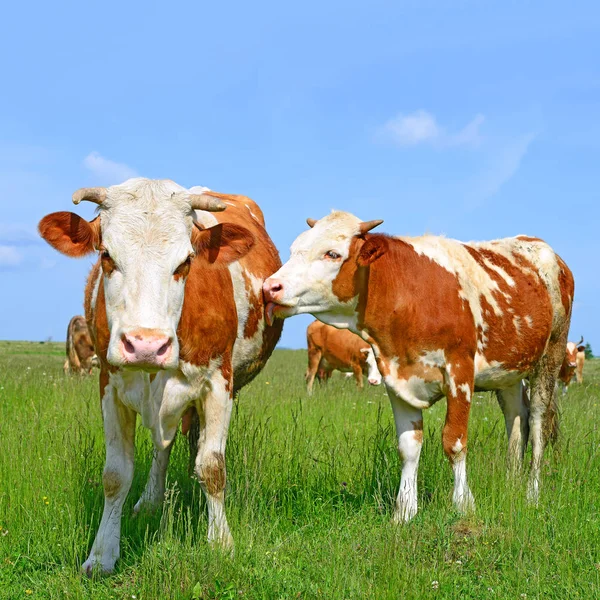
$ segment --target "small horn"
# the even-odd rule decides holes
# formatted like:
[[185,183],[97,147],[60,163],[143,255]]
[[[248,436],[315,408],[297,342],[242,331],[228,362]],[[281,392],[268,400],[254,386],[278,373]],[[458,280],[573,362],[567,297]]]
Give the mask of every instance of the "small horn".
[[309,227],[313,228],[314,226],[317,222],[317,220],[311,218],[307,218],[306,221],[306,222],[309,226]]
[[100,187],[95,187],[93,188],[82,188],[75,191],[72,197],[73,203],[77,205],[82,201],[89,201],[101,205],[106,198],[107,192],[106,188]]
[[584,338],[582,335],[580,341],[575,344],[577,346],[581,345],[583,343],[584,339]]
[[360,234],[364,234],[383,223],[383,220],[371,220],[373,221],[362,222],[359,227],[360,231]]
[[217,198],[208,194],[192,194],[188,197],[192,208],[196,210],[203,210],[213,212],[218,212],[226,210],[226,204]]

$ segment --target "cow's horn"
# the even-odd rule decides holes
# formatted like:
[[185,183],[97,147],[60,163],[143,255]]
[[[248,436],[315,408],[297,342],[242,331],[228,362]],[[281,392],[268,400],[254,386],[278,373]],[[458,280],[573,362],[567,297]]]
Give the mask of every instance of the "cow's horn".
[[308,218],[307,217],[306,222],[309,226],[309,227],[313,228],[317,221],[316,219]]
[[106,198],[107,192],[106,188],[102,187],[94,187],[92,188],[81,188],[74,192],[72,199],[73,203],[77,205],[82,201],[89,201],[101,205]]
[[576,346],[578,346],[582,344],[584,340],[584,338],[582,335],[581,338],[579,342],[577,342]]
[[383,223],[383,220],[371,220],[373,221],[362,222],[359,227],[361,235],[362,234],[364,234]]
[[208,194],[190,194],[189,199],[192,208],[196,210],[203,210],[213,212],[218,212],[226,210],[226,204],[217,198]]

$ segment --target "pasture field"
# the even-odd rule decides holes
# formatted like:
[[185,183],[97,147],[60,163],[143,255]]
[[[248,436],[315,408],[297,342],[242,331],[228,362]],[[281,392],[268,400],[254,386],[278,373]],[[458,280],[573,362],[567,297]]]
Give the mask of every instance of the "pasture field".
[[228,480],[227,511],[237,550],[233,559],[209,548],[205,540],[207,523],[200,486],[187,475],[187,441],[179,435],[172,457],[166,504],[160,513],[132,518],[132,509],[143,488],[152,457],[149,433],[138,428],[135,478],[123,517],[121,557],[114,575],[89,581],[78,573],[89,550],[102,513],[103,497],[101,481],[104,453],[96,374],[88,379],[62,376],[63,344],[0,343],[0,599],[38,598],[147,599],[236,598],[286,599],[431,598],[600,598],[600,360],[586,362],[586,384],[573,386],[562,400],[561,442],[546,453],[541,501],[536,509],[525,502],[525,477],[506,481],[506,438],[501,412],[491,394],[476,394],[471,414],[468,470],[478,512],[463,518],[452,510],[452,474],[441,447],[441,429],[445,412],[445,401],[425,413],[425,436],[419,478],[420,512],[411,524],[395,528],[390,521],[400,473],[391,412],[383,387],[357,390],[352,382],[336,376],[309,399],[304,390],[305,351],[278,350],[258,379],[242,392],[234,409],[227,452]]

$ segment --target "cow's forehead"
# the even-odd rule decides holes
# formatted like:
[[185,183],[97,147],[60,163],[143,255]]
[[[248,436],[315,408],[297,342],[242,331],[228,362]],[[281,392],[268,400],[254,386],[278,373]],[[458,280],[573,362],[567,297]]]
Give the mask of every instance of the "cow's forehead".
[[111,251],[118,250],[121,257],[137,253],[142,249],[162,255],[166,253],[182,254],[188,250],[193,219],[193,214],[188,197],[190,191],[169,180],[151,180],[137,178],[107,189],[107,196],[100,208],[102,235],[105,244],[111,247]]
[[321,219],[310,229],[299,235],[292,245],[291,250],[291,254],[305,253],[331,246],[340,243],[347,243],[351,238],[360,233],[360,226],[361,220],[356,216],[346,212],[340,211],[335,211]]

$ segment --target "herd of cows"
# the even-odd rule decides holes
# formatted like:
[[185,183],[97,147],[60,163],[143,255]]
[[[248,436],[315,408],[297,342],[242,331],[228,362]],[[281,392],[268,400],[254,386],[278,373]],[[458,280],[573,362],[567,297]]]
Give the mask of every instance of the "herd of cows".
[[208,504],[208,540],[226,549],[234,548],[223,501],[226,481],[225,450],[234,394],[261,372],[280,337],[284,318],[309,312],[318,318],[307,330],[308,353],[307,388],[310,394],[316,377],[325,383],[335,369],[351,373],[362,388],[364,373],[372,385],[384,383],[391,402],[403,466],[393,521],[406,522],[417,513],[417,471],[423,439],[422,411],[446,396],[448,408],[441,441],[454,473],[453,503],[462,513],[475,508],[466,470],[468,419],[474,391],[495,390],[505,419],[511,472],[519,470],[529,438],[533,445],[527,497],[537,501],[547,424],[555,418],[557,382],[569,383],[575,370],[582,381],[583,343],[567,343],[574,292],[573,275],[561,258],[542,240],[524,235],[494,241],[464,243],[438,236],[400,237],[371,233],[382,221],[362,221],[350,213],[336,211],[316,221],[293,242],[289,261],[283,266],[257,203],[244,196],[223,194],[200,187],[186,189],[169,180],[135,179],[107,188],[87,188],[76,191],[72,201],[97,203],[98,215],[90,222],[69,211],[49,214],[38,224],[42,237],[61,253],[75,257],[98,253],[84,292],[85,317],[76,317],[69,323],[65,371],[89,373],[96,362],[100,370],[100,394],[105,432],[104,513],[83,572],[112,571],[119,556],[122,508],[133,478],[136,414],[151,432],[155,450],[147,484],[134,510],[157,507],[163,501],[170,451],[180,423],[184,435],[197,426],[196,473]]

